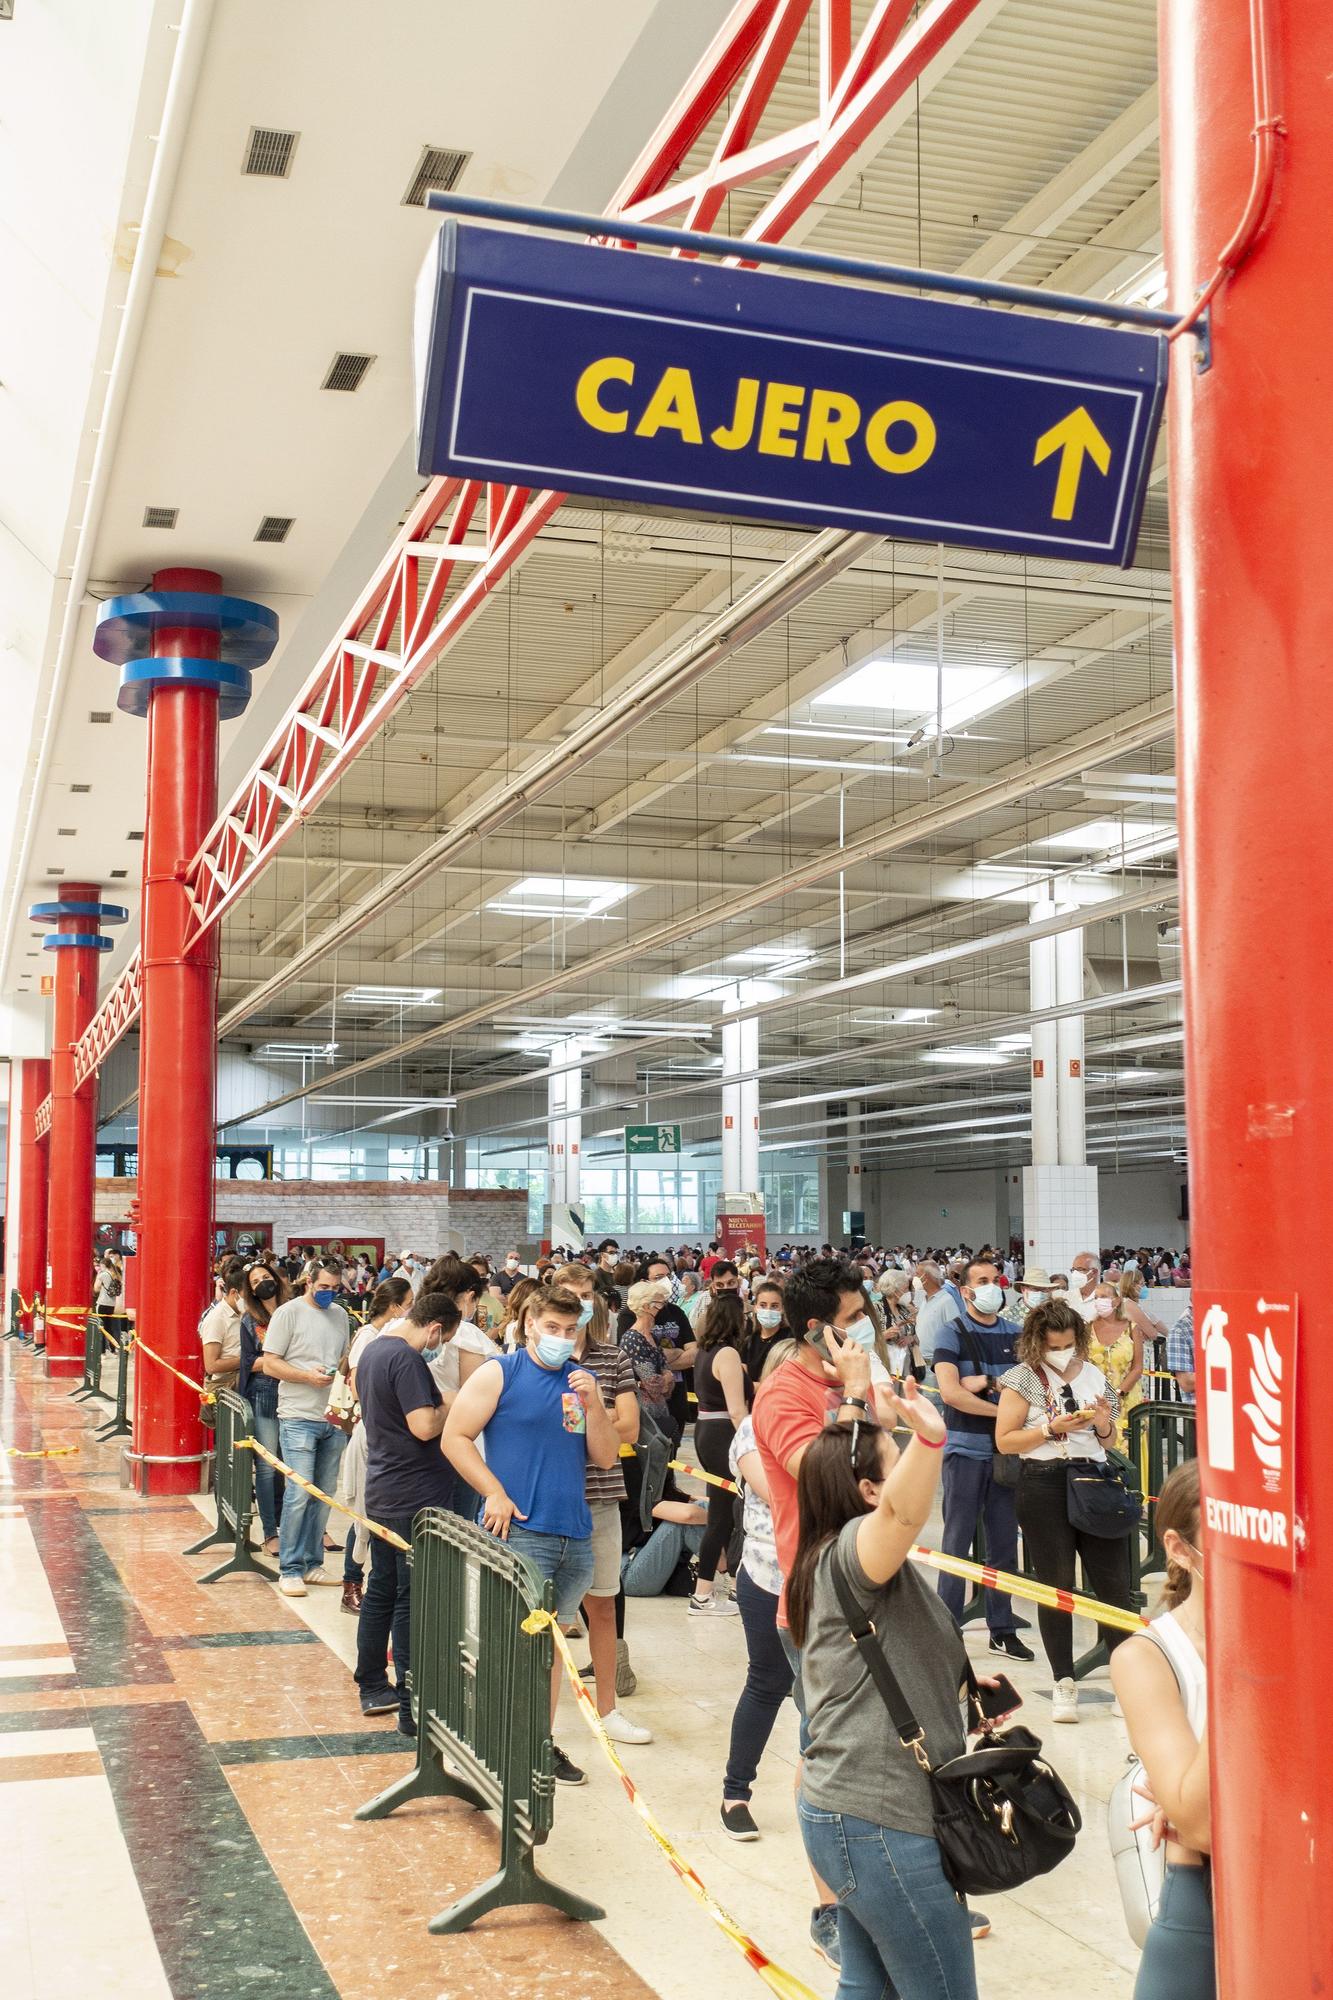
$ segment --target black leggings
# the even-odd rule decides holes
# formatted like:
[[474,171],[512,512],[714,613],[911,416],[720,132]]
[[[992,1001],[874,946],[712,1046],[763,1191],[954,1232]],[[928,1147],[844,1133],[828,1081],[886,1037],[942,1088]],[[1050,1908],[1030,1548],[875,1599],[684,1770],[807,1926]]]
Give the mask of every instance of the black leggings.
[[[708,1486],[708,1518],[698,1557],[698,1576],[700,1581],[713,1582],[723,1550],[729,1550],[729,1569],[734,1579],[739,1558],[741,1535],[741,1504],[739,1496],[717,1487]],[[695,1451],[702,1468],[722,1478],[730,1479],[729,1453],[736,1429],[727,1416],[717,1415],[696,1422],[694,1433]]]
[[[1068,1590],[1076,1589],[1076,1559],[1081,1561],[1088,1593],[1104,1602],[1131,1610],[1129,1537],[1103,1538],[1074,1528],[1068,1520],[1066,1461],[1023,1462],[1017,1496],[1017,1513],[1027,1559],[1040,1582]],[[1042,1641],[1055,1680],[1069,1679],[1073,1674],[1073,1621],[1070,1614],[1041,1606],[1038,1617]],[[1129,1634],[1099,1625],[1098,1634],[1112,1652]]]

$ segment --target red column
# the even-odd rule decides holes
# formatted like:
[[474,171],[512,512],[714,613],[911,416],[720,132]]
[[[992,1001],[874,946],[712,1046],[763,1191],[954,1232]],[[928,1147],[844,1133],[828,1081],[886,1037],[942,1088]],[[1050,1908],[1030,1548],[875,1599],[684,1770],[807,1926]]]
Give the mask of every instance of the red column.
[[[149,695],[142,915],[143,985],[140,1063],[139,1150],[138,1327],[144,1339],[171,1364],[197,1380],[202,1370],[197,1322],[209,1303],[214,1186],[217,930],[186,950],[190,914],[182,872],[203,841],[217,811],[218,688],[163,680]],[[132,1466],[139,1491],[182,1492],[198,1488],[205,1441],[197,1396],[163,1369],[145,1361],[137,1368]],[[216,628],[159,625],[152,634],[153,659],[217,661],[221,638]],[[219,594],[222,578],[211,570],[179,569],[157,572],[151,591]]]
[[[47,1370],[52,1377],[71,1377],[82,1373],[84,1340],[79,1321],[90,1308],[93,1264],[96,1082],[92,1077],[79,1087],[75,1084],[74,1047],[97,1009],[98,947],[82,943],[53,951],[55,988],[51,1067],[52,1112],[49,1145],[48,1256],[49,1268],[48,1307],[60,1320],[48,1322],[46,1337]],[[56,937],[95,937],[98,923],[86,910],[99,905],[100,889],[94,884],[62,883],[59,905],[83,905],[82,911],[55,918]]]
[[1333,1472],[1321,1375],[1333,1335],[1322,1257],[1333,1200],[1333,952],[1328,913],[1333,884],[1329,807],[1333,728],[1330,464],[1333,460],[1328,191],[1333,181],[1333,8],[1323,1],[1165,0],[1161,15],[1169,298],[1182,308],[1198,295],[1246,210],[1253,169],[1270,147],[1254,141],[1251,23],[1271,28],[1273,106],[1283,115],[1271,199],[1249,207],[1261,222],[1214,303],[1212,368],[1197,372],[1187,339],[1174,352],[1170,424],[1179,697],[1188,1103],[1195,1287],[1280,1299],[1299,1289],[1295,1437],[1296,1510],[1309,1532],[1293,1577],[1238,1560],[1205,1532],[1213,1824],[1220,1990],[1230,2000],[1285,2000],[1324,1991],[1333,1975],[1333,1914],[1325,1852],[1333,1818],[1324,1662],[1333,1654]]
[[31,1305],[36,1296],[46,1297],[48,1178],[48,1140],[36,1132],[36,1112],[51,1090],[51,1063],[45,1059],[24,1059],[16,1066],[19,1081],[18,1128],[19,1160],[18,1287],[23,1305],[19,1322],[27,1332],[33,1329]]

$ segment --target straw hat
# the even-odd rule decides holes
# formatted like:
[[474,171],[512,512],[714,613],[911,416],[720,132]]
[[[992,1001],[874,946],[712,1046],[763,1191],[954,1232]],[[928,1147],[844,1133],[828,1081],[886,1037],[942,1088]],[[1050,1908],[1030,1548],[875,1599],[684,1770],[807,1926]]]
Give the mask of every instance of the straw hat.
[[1051,1275],[1040,1267],[1027,1265],[1018,1284],[1022,1290],[1035,1290],[1054,1291]]

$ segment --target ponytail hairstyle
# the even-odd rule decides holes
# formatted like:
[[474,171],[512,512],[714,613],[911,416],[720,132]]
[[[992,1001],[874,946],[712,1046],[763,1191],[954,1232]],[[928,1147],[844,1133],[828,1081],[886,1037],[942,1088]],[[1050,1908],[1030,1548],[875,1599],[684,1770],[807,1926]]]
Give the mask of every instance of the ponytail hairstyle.
[[884,1434],[875,1423],[827,1425],[805,1450],[798,1472],[798,1550],[787,1584],[788,1623],[795,1646],[803,1648],[808,1635],[815,1574],[821,1556],[846,1523],[871,1511],[860,1489],[860,1480],[880,1481],[886,1476],[881,1439]]
[[[1177,1466],[1167,1477],[1157,1498],[1154,1525],[1159,1542],[1170,1529],[1198,1548],[1201,1517],[1199,1459],[1191,1458]],[[1174,1562],[1167,1556],[1167,1580],[1162,1600],[1168,1609],[1175,1610],[1189,1598],[1192,1586],[1192,1571]]]

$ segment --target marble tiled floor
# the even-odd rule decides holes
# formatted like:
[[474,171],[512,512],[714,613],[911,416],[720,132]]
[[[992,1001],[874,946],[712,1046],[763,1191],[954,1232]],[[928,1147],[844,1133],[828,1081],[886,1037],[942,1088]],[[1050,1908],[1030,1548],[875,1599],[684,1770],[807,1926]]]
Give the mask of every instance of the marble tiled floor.
[[[540,1866],[608,1909],[605,1923],[577,1927],[536,1909],[508,1913],[459,1938],[430,1936],[426,1919],[495,1867],[490,1822],[455,1803],[423,1801],[382,1822],[357,1823],[353,1810],[408,1767],[391,1724],[362,1718],[349,1675],[356,1629],[332,1589],[289,1601],[250,1575],[199,1587],[210,1556],[182,1557],[206,1506],[186,1499],[139,1502],[119,1488],[116,1446],[92,1444],[93,1421],[13,1343],[0,1343],[0,1438],[27,1448],[80,1441],[77,1457],[0,1463],[0,1854],[18,1858],[0,1873],[0,1954],[7,2000],[148,2000],[271,1994],[357,2000],[476,2000],[559,1993],[566,2000],[753,2000],[765,1989],[662,1861],[567,1696],[556,1733],[591,1776],[586,1789],[558,1793],[556,1825]],[[794,1712],[781,1716],[753,1801],[764,1837],[750,1846],[729,1842],[718,1824],[720,1778],[745,1654],[738,1620],[689,1621],[681,1599],[630,1603],[629,1639],[641,1686],[626,1710],[655,1731],[653,1744],[623,1754],[647,1800],[716,1896],[775,1959],[824,1997],[836,1981],[808,1947],[809,1884],[790,1799],[797,1745]],[[1128,2000],[1138,1957],[1124,1930],[1103,1829],[1105,1801],[1128,1747],[1103,1684],[1092,1683],[1078,1729],[1050,1728],[1041,1672],[1018,1664],[1009,1670],[1085,1814],[1085,1835],[1058,1874],[986,1905],[995,1929],[976,1954],[983,2000],[1045,1994]]]

